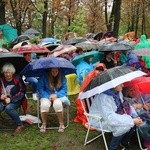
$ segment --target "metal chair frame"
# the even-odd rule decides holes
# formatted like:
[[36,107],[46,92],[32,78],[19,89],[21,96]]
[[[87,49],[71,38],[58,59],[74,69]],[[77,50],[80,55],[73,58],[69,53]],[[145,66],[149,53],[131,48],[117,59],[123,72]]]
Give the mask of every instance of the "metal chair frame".
[[[64,106],[64,110],[66,110],[64,112],[66,116],[66,120],[64,117],[65,121],[65,127],[66,129],[69,125],[69,106]],[[40,100],[37,100],[37,116],[40,120]],[[53,126],[49,127],[46,127],[46,129],[59,129],[59,124],[58,126],[54,126],[53,128]],[[52,112],[49,112],[48,115],[49,116],[53,115],[56,116],[56,114],[53,109]],[[38,124],[38,128],[40,128],[41,123],[38,122],[37,126]],[[50,108],[51,110],[51,107]]]

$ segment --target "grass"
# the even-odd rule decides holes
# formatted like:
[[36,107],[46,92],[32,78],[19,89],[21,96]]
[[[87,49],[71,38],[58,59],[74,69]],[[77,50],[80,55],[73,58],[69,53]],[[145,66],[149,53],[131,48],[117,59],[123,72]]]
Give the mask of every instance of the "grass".
[[[91,143],[86,146],[83,145],[86,132],[86,131],[81,124],[82,123],[74,123],[74,121],[73,120],[76,114],[75,97],[77,96],[74,96],[70,97],[71,102],[70,111],[70,122],[69,126],[65,131],[64,133],[58,133],[57,130],[47,130],[46,133],[40,133],[37,124],[32,125],[24,124],[25,128],[25,129],[22,134],[15,136],[11,136],[12,130],[5,130],[1,131],[0,138],[0,150],[51,150],[100,150],[105,150],[104,144],[103,143],[102,138],[98,139]],[[29,100],[29,106],[28,113],[33,114],[31,115],[36,115],[36,102]],[[0,119],[0,127],[1,129],[1,125],[6,125],[7,123],[7,127],[11,128],[15,128],[14,127],[11,120],[6,120],[6,122],[2,119]],[[138,150],[138,145],[137,141],[133,141],[134,149],[134,150]],[[110,141],[111,135],[107,133],[106,137],[108,142]],[[91,134],[96,135],[97,133],[96,131],[92,131]]]

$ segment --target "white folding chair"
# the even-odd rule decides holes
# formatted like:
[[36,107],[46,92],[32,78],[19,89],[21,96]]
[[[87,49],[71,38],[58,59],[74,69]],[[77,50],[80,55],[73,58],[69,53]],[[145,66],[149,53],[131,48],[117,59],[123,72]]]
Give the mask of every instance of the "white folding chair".
[[[48,114],[49,118],[47,119],[53,118],[53,120],[54,120],[57,122],[55,123],[53,122],[52,124],[50,121],[50,124],[48,119],[48,127],[47,125],[46,129],[59,129],[59,124],[58,124],[57,120],[55,120],[55,117],[57,119],[56,113],[55,112],[53,108],[51,106],[50,108],[50,112]],[[69,106],[64,106],[64,124],[66,129],[69,125]],[[40,118],[40,100],[37,100],[37,116],[39,120]],[[38,127],[40,128],[41,125],[38,121]]]
[[[106,150],[108,150],[108,148],[105,135],[106,132],[111,132],[107,130],[104,130],[102,127],[102,121],[101,123],[102,117],[96,114],[89,114],[89,110],[92,103],[92,101],[93,97],[92,97],[90,98],[89,98],[81,100],[82,107],[84,111],[85,116],[87,117],[87,122],[88,120],[87,125],[88,127],[87,132],[85,138],[84,145],[86,145],[90,143],[98,138],[102,136],[105,146]],[[91,128],[95,128],[95,130],[97,130],[99,134],[96,136],[90,139],[89,140],[89,135]],[[99,127],[97,128],[93,127],[90,123],[92,119],[97,120],[98,120],[99,124]]]

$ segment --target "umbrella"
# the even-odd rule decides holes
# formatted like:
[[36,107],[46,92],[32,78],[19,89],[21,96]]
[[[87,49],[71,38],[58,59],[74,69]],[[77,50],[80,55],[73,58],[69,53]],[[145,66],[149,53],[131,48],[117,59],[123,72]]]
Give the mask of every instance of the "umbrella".
[[100,48],[99,47],[99,51],[112,51],[127,50],[132,50],[133,48],[133,46],[126,43],[116,42],[108,42],[110,43],[106,43],[102,44]]
[[63,58],[58,57],[54,57],[50,56],[51,57],[47,57],[41,58],[30,63],[21,71],[21,74],[28,76],[36,76],[36,77],[40,76],[46,71],[50,68],[60,68],[64,74],[68,74],[77,72],[75,67],[72,63],[67,60]]
[[21,35],[19,36],[10,42],[10,48],[11,48],[15,47],[13,46],[21,42],[28,41],[30,40],[29,36],[25,35]]
[[53,38],[45,38],[41,40],[39,44],[44,45],[48,43],[52,43],[55,44],[60,43],[60,40]]
[[12,27],[11,26],[7,24],[2,24],[4,25],[0,25],[0,30],[2,30],[4,37],[6,37],[9,42],[11,41],[17,37],[17,30]]
[[13,49],[13,52],[20,53],[20,54],[27,53],[49,53],[49,51],[46,47],[39,45],[31,44],[27,44],[29,45],[25,45],[15,49]]
[[20,72],[28,63],[24,58],[22,55],[16,53],[10,52],[1,52],[0,55],[0,68],[6,63],[12,63],[14,66],[16,70],[17,75],[19,72],[20,74]]
[[45,47],[50,51],[52,51],[60,45],[60,44],[47,43],[47,44],[42,45]]
[[62,54],[63,54],[76,51],[77,49],[75,46],[71,45],[61,45],[59,46],[53,50],[51,56],[55,56],[56,57],[61,55]]
[[14,49],[21,47],[24,42],[28,43],[26,44],[31,44],[28,40],[26,41],[24,41],[17,44],[13,46],[13,50]]
[[134,68],[125,66],[118,66],[107,70],[103,72],[93,79],[89,85],[84,91],[79,94],[79,98],[81,99],[88,98],[95,95],[103,92],[109,89],[116,87],[118,85],[131,80],[137,77],[139,77],[147,74],[139,70],[135,70]]
[[0,48],[0,52],[10,52],[8,50],[4,48]]
[[80,62],[82,60],[87,57],[93,56],[92,64],[94,64],[98,62],[102,59],[104,54],[101,52],[96,51],[92,50],[94,51],[86,52],[81,55],[76,56],[72,61],[73,65],[77,66]]
[[32,37],[39,36],[40,32],[32,28],[31,28],[27,30],[22,34],[24,35],[28,35],[26,36]]
[[138,77],[140,78],[136,78],[128,82],[125,82],[124,85],[126,87],[132,87],[137,90],[141,93],[143,94],[147,94],[150,93],[150,87],[149,89],[150,85],[150,77]]
[[138,56],[150,56],[150,48],[144,48],[140,49],[134,50],[132,51]]
[[74,45],[78,43],[80,43],[88,40],[85,38],[77,37],[79,38],[72,38],[68,40],[67,40],[62,44],[67,45]]
[[94,42],[90,41],[83,41],[85,42],[81,42],[74,45],[75,47],[79,47],[83,49],[84,50],[93,50],[91,49],[95,50],[99,49],[100,45],[100,44],[101,43],[97,42],[92,41]]

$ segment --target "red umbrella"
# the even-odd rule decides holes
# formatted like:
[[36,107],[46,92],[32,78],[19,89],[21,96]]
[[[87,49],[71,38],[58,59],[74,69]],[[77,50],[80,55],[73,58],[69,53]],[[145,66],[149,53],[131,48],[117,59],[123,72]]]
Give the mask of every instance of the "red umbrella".
[[143,94],[147,94],[150,93],[150,87],[149,89],[150,85],[150,77],[140,77],[136,78],[128,82],[125,82],[124,85],[126,87],[130,86],[131,87],[135,88],[137,90],[141,93]]
[[13,52],[20,53],[20,54],[27,53],[49,53],[50,52],[46,47],[39,45],[31,44],[27,44],[29,45],[25,45],[15,49],[13,49]]

